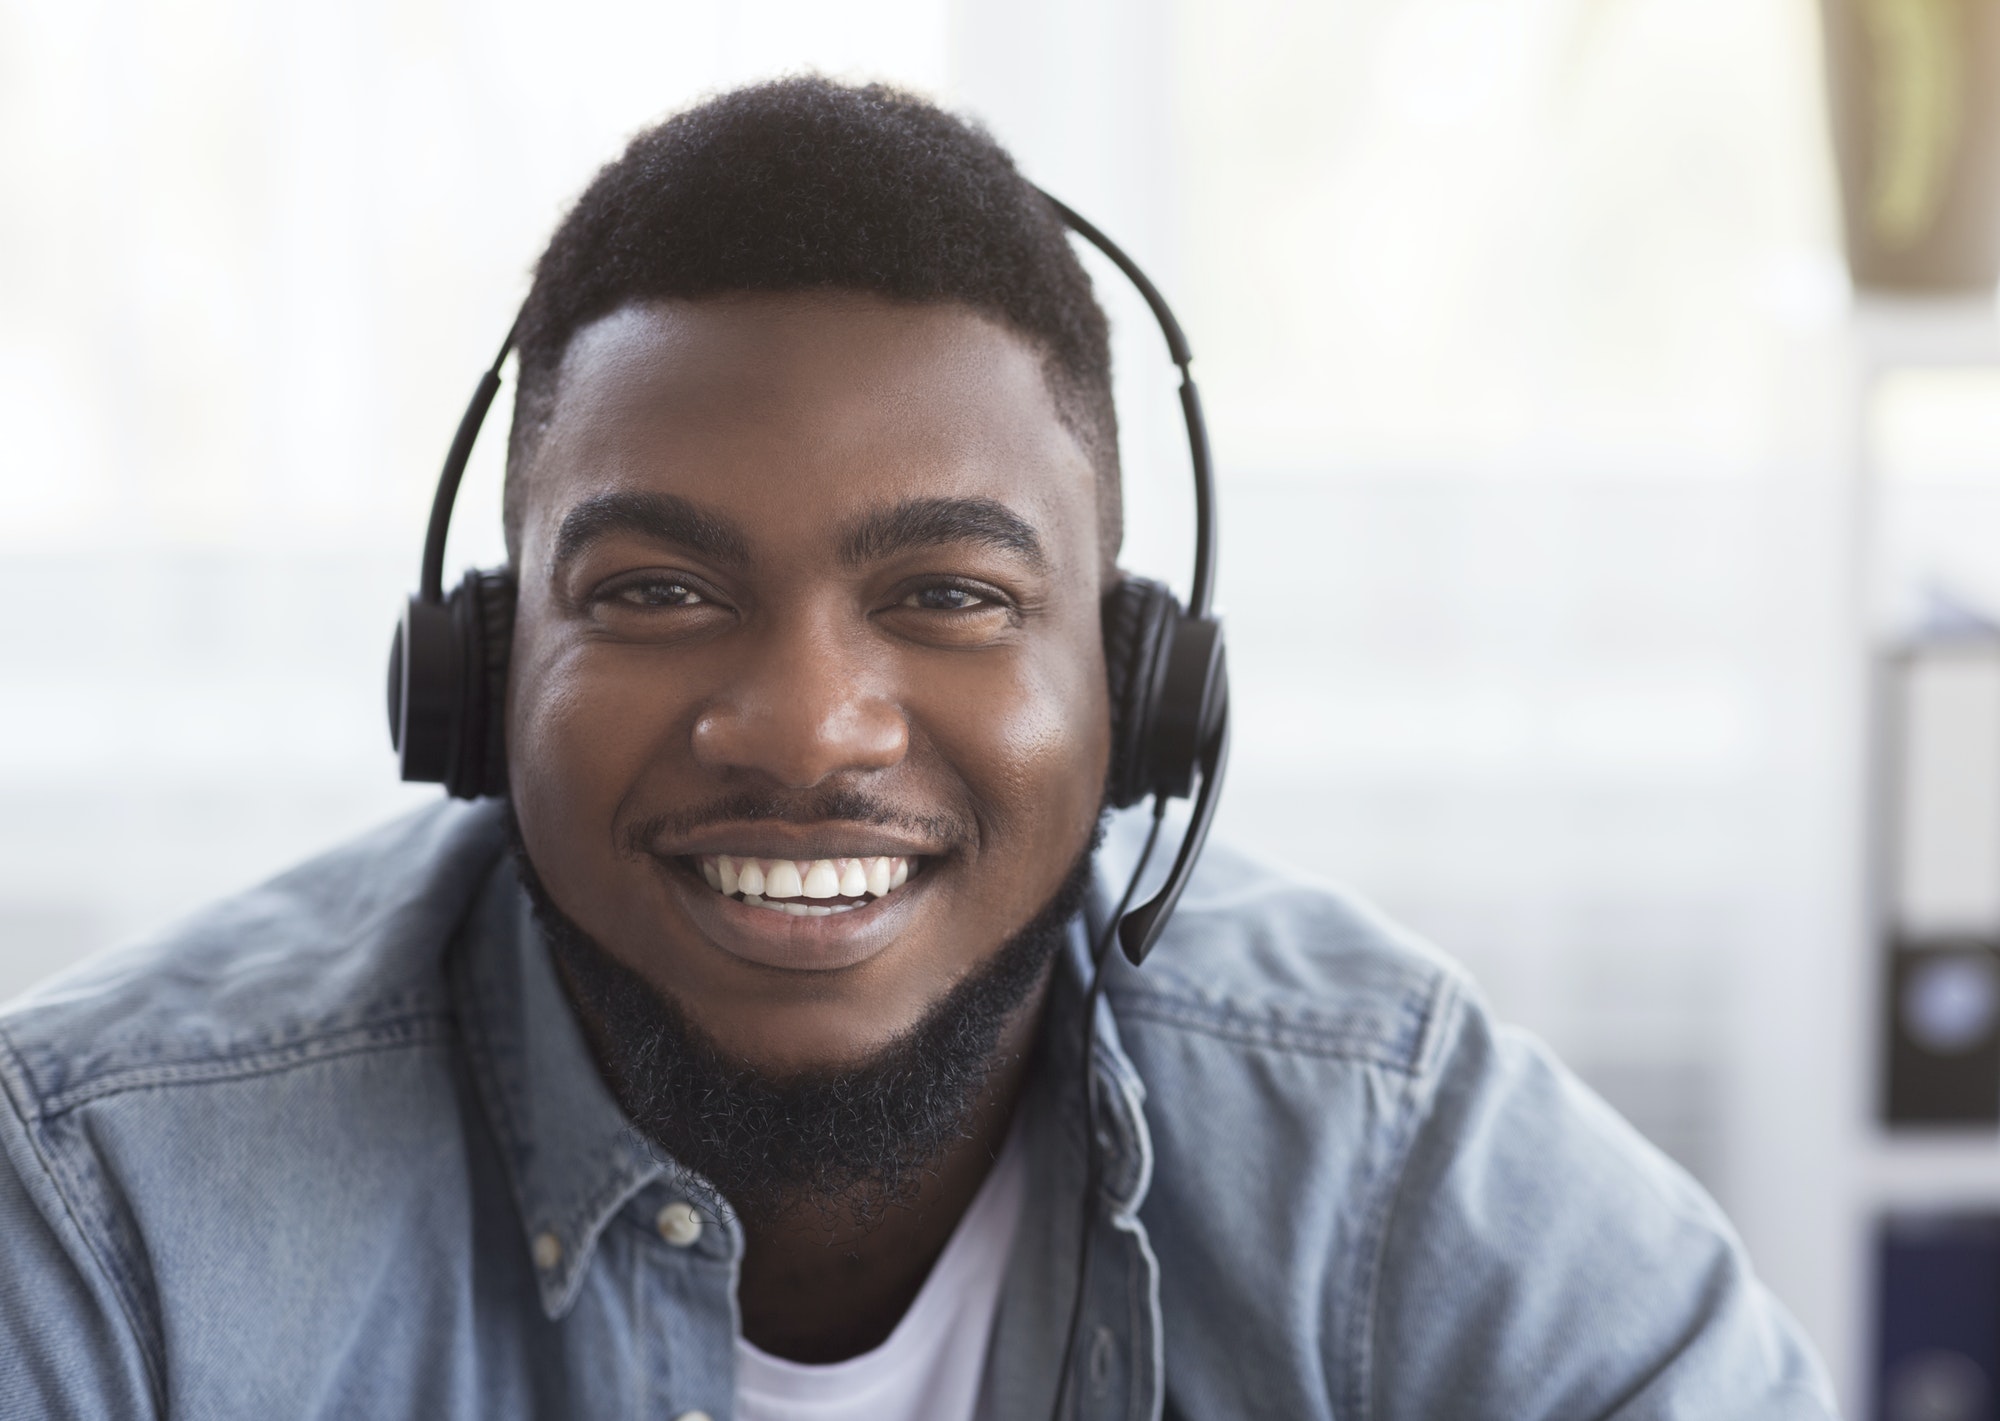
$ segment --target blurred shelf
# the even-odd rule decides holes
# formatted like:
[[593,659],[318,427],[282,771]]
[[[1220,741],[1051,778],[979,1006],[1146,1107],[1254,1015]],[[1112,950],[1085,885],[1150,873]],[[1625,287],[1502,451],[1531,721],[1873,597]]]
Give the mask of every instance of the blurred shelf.
[[[1905,297],[1857,290],[1850,308],[1847,330],[1854,390],[1849,452],[1853,479],[1851,593],[1858,637],[1854,647],[1868,678],[1886,635],[1899,629],[1884,593],[1876,524],[1887,499],[1876,436],[1875,384],[1896,371],[2000,368],[2000,302],[1993,293]],[[1887,1130],[1871,1118],[1850,1139],[1848,1162],[1853,1202],[1869,1220],[1885,1211],[1970,1208],[2000,1212],[2000,1130],[1949,1127]],[[1888,845],[1882,824],[1878,704],[1864,695],[1864,734],[1872,765],[1862,797],[1870,881],[1854,987],[1861,1021],[1882,1021],[1883,965],[1890,925]],[[1872,1037],[1869,1048],[1878,1077],[1884,1043]],[[1854,1105],[1872,1110],[1873,1101],[1856,1098]]]
[[2000,365],[2000,306],[1992,295],[1916,297],[1890,296],[1870,293],[1856,295],[1850,312],[1850,329],[1856,343],[1856,355],[1865,373],[1871,375],[1902,368]]
[[1861,1178],[1868,1203],[1873,1208],[1903,1209],[1951,1208],[1971,1206],[2000,1211],[2000,1133],[1940,1130],[1891,1134],[1876,1131],[1865,1146]]

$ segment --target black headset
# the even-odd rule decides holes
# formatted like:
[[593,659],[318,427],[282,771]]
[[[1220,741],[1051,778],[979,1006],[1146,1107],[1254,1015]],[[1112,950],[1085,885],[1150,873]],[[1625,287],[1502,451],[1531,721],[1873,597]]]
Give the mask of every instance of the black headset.
[[[1184,610],[1166,586],[1148,579],[1125,576],[1105,594],[1101,610],[1112,714],[1113,750],[1106,800],[1121,809],[1152,796],[1157,818],[1168,799],[1196,794],[1187,830],[1172,869],[1155,897],[1127,912],[1131,888],[1115,917],[1121,947],[1135,965],[1150,951],[1189,878],[1212,821],[1227,755],[1227,682],[1221,621],[1211,611],[1215,563],[1215,495],[1207,436],[1186,339],[1162,295],[1136,264],[1098,229],[1059,201],[1042,194],[1065,223],[1112,261],[1141,293],[1158,322],[1182,379],[1180,393],[1194,473],[1197,527],[1190,605]],[[452,509],[474,442],[501,384],[500,372],[518,332],[518,318],[463,414],[436,489],[425,542],[418,593],[409,597],[392,645],[388,676],[388,715],[403,780],[442,783],[450,795],[466,798],[509,793],[503,721],[517,586],[511,568],[470,570],[448,598],[443,591],[443,559]]]

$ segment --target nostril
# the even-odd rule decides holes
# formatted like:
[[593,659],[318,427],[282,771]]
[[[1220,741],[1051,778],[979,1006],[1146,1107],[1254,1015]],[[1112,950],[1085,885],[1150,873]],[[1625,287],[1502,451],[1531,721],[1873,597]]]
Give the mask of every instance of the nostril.
[[696,718],[690,734],[695,761],[713,771],[753,771],[788,789],[810,789],[843,772],[886,769],[899,764],[909,750],[909,725],[897,705],[881,697],[856,697],[850,684],[836,702],[820,701],[817,711],[812,698],[740,700],[707,708]]

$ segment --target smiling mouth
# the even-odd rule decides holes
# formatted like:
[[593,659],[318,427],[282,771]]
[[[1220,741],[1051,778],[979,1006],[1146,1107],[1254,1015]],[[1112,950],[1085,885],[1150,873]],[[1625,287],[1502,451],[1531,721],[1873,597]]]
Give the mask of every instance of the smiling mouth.
[[712,889],[743,904],[795,916],[827,916],[864,907],[901,889],[922,862],[917,857],[901,856],[797,860],[714,854],[693,856],[693,865]]

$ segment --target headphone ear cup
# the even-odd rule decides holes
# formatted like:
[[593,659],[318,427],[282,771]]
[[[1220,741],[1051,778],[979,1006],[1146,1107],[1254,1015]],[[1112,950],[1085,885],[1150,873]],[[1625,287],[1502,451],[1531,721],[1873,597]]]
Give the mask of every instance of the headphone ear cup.
[[449,773],[444,781],[448,793],[460,798],[507,795],[509,789],[505,748],[505,701],[517,589],[511,569],[501,568],[469,571],[447,601],[460,651],[460,690]]
[[1169,588],[1150,579],[1126,576],[1104,594],[1101,613],[1111,715],[1112,751],[1105,796],[1112,807],[1127,808],[1153,791],[1155,776],[1151,753],[1161,680],[1172,631],[1182,613]]
[[401,779],[408,781],[441,782],[449,777],[456,738],[455,722],[461,697],[462,673],[460,639],[449,607],[418,597],[410,597],[394,637],[388,669],[388,709],[392,743],[398,753]]

